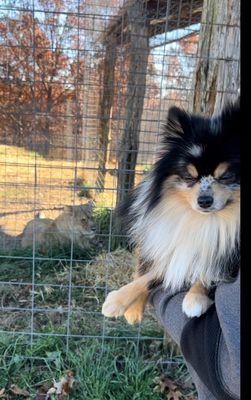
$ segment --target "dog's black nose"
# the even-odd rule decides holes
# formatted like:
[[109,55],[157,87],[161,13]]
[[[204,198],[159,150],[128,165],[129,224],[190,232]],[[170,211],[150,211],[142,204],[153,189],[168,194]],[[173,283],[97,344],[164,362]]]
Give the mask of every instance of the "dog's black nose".
[[199,196],[197,201],[198,201],[199,206],[202,208],[208,208],[212,205],[214,200],[212,196],[206,195],[201,195],[203,196]]

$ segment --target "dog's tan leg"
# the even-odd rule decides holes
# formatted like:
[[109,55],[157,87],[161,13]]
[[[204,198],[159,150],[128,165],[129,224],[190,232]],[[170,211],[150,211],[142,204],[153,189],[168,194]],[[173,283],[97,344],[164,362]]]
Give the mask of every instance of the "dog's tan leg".
[[182,305],[182,309],[185,314],[189,317],[198,317],[207,311],[207,310],[211,305],[213,302],[208,296],[208,291],[204,286],[200,280],[198,280],[190,289],[184,298]]
[[148,298],[148,293],[142,293],[127,309],[124,314],[125,319],[126,319],[129,324],[134,324],[141,321],[146,305]]
[[[103,305],[102,310],[103,315],[110,317],[116,317],[124,315],[127,310],[130,306],[133,306],[132,310],[128,314],[128,318],[132,321],[135,317],[131,315],[134,314],[140,313],[140,308],[143,312],[144,305],[146,302],[148,295],[148,284],[152,279],[152,273],[147,273],[135,279],[135,280],[119,289],[109,293]],[[134,301],[135,303],[134,307],[133,305]],[[131,317],[129,317],[130,313]]]

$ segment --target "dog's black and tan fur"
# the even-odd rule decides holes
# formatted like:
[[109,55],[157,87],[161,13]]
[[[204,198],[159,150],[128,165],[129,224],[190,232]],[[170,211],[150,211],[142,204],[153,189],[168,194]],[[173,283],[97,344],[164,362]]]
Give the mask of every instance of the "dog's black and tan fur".
[[189,114],[175,107],[170,109],[164,132],[161,153],[148,177],[135,188],[124,208],[124,212],[130,222],[129,233],[132,241],[136,246],[139,256],[137,275],[133,281],[120,289],[109,294],[103,306],[102,313],[109,317],[124,315],[130,324],[141,320],[151,287],[158,282],[175,292],[185,286],[191,287],[183,301],[183,311],[190,317],[199,316],[207,310],[211,303],[207,293],[212,284],[227,279],[239,264],[240,189],[240,111],[239,102],[225,108],[220,116],[213,118],[207,118]]

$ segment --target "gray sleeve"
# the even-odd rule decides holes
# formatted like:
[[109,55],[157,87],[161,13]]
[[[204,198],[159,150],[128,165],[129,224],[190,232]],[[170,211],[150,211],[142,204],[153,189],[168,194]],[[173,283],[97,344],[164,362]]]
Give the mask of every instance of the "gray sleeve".
[[231,393],[236,393],[239,398],[240,392],[240,273],[234,283],[223,283],[216,289],[215,298],[216,309],[222,333],[220,343],[218,355],[218,362],[219,370],[224,386],[229,389]]
[[[238,399],[240,387],[240,277],[238,276],[237,281],[230,283],[223,283],[218,286],[215,293],[215,306],[211,307],[206,314],[198,318],[189,318],[184,315],[182,311],[182,302],[186,292],[181,292],[174,295],[160,287],[153,290],[150,297],[150,301],[155,310],[158,319],[168,333],[177,344],[181,345],[184,355],[192,373],[193,378],[197,388],[203,383],[208,388],[214,390],[213,385],[220,385],[224,396],[220,394],[217,387],[210,398],[230,398]],[[215,377],[215,362],[217,362],[217,380]],[[202,395],[198,398],[208,398]],[[207,383],[211,379],[211,386]],[[215,341],[211,340],[215,335]],[[219,342],[215,345],[219,337]],[[199,372],[199,376],[195,375]]]
[[177,344],[180,344],[181,335],[183,330],[184,325],[190,320],[182,311],[182,303],[184,298],[186,294],[186,291],[183,291],[174,295],[171,294],[168,290],[164,290],[161,286],[159,286],[153,290],[150,296],[150,303],[154,308],[157,317],[159,321],[164,327],[168,333]]

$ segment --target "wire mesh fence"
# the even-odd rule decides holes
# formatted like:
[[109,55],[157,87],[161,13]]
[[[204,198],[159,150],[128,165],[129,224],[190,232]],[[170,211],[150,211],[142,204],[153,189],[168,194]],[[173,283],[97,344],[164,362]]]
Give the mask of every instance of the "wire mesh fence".
[[[53,0],[0,0],[0,202],[0,287],[1,309],[0,333],[26,337],[31,344],[39,337],[56,336],[64,339],[67,347],[73,339],[99,339],[102,347],[107,339],[134,340],[140,348],[159,348],[163,343],[163,333],[150,309],[140,325],[131,327],[122,320],[107,320],[101,313],[102,302],[109,291],[129,281],[135,267],[135,255],[128,249],[126,238],[122,230],[117,230],[115,208],[125,197],[128,191],[143,178],[155,160],[156,150],[169,106],[174,104],[190,111],[200,111],[210,114],[218,111],[225,100],[237,97],[239,85],[239,3],[232,0],[230,9],[224,8],[227,2],[211,2],[196,0],[147,0],[143,1],[101,0]],[[217,18],[213,17],[212,7],[218,8]]]

